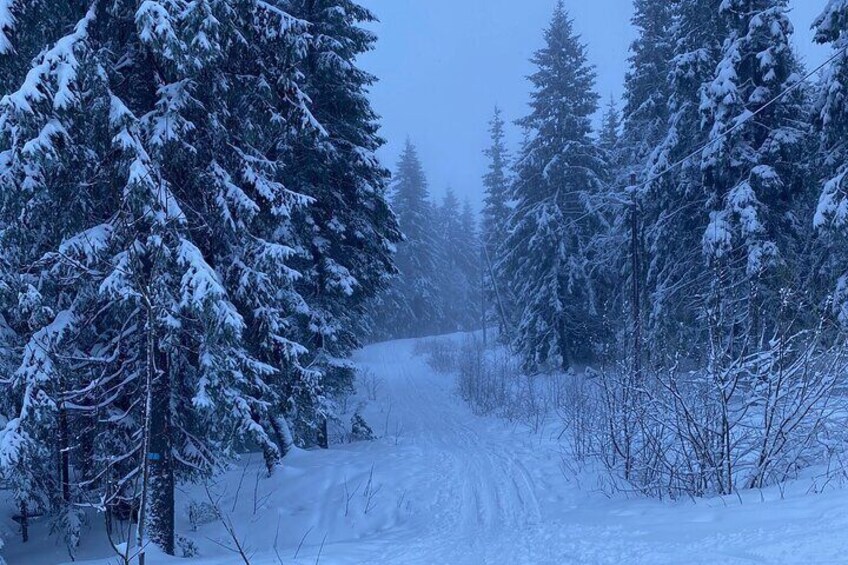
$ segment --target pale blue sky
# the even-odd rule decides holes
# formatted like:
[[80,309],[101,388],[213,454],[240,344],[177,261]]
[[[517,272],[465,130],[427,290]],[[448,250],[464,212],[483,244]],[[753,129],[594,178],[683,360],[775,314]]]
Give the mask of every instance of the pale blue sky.
[[[468,196],[476,205],[482,198],[481,178],[486,165],[482,152],[488,141],[487,123],[497,103],[510,121],[525,115],[529,86],[525,78],[533,70],[528,58],[541,45],[542,31],[548,22],[556,0],[359,0],[377,14],[381,22],[374,27],[380,38],[377,50],[361,59],[364,66],[382,81],[373,90],[373,104],[383,118],[383,135],[390,143],[380,154],[386,165],[393,169],[406,136],[410,136],[418,147],[434,194],[440,196],[449,184],[462,196]],[[621,97],[629,45],[635,36],[630,24],[632,0],[566,0],[566,5],[598,71],[598,90],[605,102],[610,95]],[[797,46],[810,68],[827,59],[828,51],[812,44],[810,25],[828,0],[792,0]],[[514,129],[511,142],[518,143]]]

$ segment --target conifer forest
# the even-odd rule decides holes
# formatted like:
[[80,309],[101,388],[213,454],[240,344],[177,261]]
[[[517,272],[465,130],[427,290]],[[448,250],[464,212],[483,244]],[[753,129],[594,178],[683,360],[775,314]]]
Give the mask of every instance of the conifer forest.
[[588,564],[848,564],[848,0],[125,0],[0,0],[0,565]]

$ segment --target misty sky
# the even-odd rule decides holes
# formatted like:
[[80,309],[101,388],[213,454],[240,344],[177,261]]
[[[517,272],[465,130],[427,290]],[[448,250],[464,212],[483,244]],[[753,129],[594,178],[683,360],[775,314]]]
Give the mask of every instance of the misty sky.
[[[381,38],[376,51],[362,58],[362,65],[381,79],[373,91],[373,104],[383,119],[383,135],[390,143],[380,154],[386,165],[394,169],[400,149],[408,135],[418,147],[430,182],[431,193],[440,197],[449,184],[477,205],[482,197],[481,180],[486,164],[482,151],[488,143],[487,124],[495,104],[499,104],[510,122],[526,114],[530,83],[524,78],[534,70],[528,61],[532,53],[541,46],[543,28],[548,24],[556,0],[359,0],[382,20],[374,28]],[[598,90],[605,104],[610,95],[621,98],[629,45],[636,34],[631,28],[632,0],[566,0],[566,5],[588,47],[590,60],[598,69]],[[811,44],[810,24],[825,5],[827,0],[791,0],[798,48],[810,68],[827,59],[828,50]],[[517,132],[513,130],[511,144],[518,145]]]

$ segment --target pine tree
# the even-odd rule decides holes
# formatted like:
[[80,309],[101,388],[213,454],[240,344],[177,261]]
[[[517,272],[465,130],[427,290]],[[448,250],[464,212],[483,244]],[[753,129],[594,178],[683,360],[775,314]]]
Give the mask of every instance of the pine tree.
[[630,46],[629,69],[625,78],[624,105],[621,136],[612,154],[608,156],[612,168],[613,188],[610,204],[611,230],[602,238],[606,264],[614,265],[617,274],[627,284],[610,286],[605,294],[605,309],[611,317],[620,317],[623,312],[628,312],[628,333],[635,335],[641,331],[645,303],[644,264],[640,259],[645,255],[643,236],[641,192],[632,192],[633,180],[647,180],[646,166],[653,152],[664,136],[668,122],[670,86],[668,77],[672,63],[673,49],[673,3],[655,0],[635,0],[632,24],[639,36]]
[[815,40],[819,43],[832,45],[835,58],[823,74],[814,109],[814,116],[820,132],[821,166],[825,174],[821,187],[818,207],[814,219],[815,228],[823,234],[829,251],[824,254],[828,259],[823,269],[828,281],[833,280],[834,311],[842,325],[848,324],[848,272],[844,250],[848,234],[848,190],[845,185],[848,171],[848,60],[848,0],[831,0],[815,21]]
[[488,161],[488,169],[483,179],[485,194],[481,227],[481,238],[484,246],[483,251],[484,274],[483,285],[486,323],[497,319],[502,336],[506,334],[505,325],[508,313],[512,311],[509,289],[497,275],[496,265],[502,255],[508,232],[509,219],[511,214],[509,169],[511,164],[506,142],[505,123],[500,109],[496,107],[490,126],[491,145],[484,151]]
[[[268,452],[271,466],[280,450],[263,425],[278,395],[277,376],[297,365],[305,348],[295,341],[289,318],[305,304],[294,285],[301,275],[290,266],[297,253],[292,217],[309,199],[286,188],[279,156],[298,129],[306,135],[319,127],[298,84],[297,64],[310,38],[303,22],[288,15],[277,2],[237,1],[162,2],[151,0],[88,6],[73,1],[49,3],[77,21],[70,32],[40,51],[21,86],[5,96],[0,104],[0,162],[2,257],[10,282],[4,289],[4,315],[21,346],[17,370],[3,388],[16,408],[2,433],[0,458],[4,471],[16,476],[15,497],[50,511],[66,479],[43,471],[70,445],[63,445],[62,419],[98,413],[96,459],[104,463],[101,488],[115,499],[140,500],[128,478],[144,467],[143,523],[145,536],[171,554],[174,550],[174,483],[210,473],[231,454],[235,441],[252,441]],[[258,354],[264,346],[274,356]]]
[[459,222],[460,226],[459,265],[464,281],[463,317],[461,326],[464,331],[471,331],[480,328],[484,321],[480,319],[479,305],[482,299],[482,289],[480,283],[482,276],[481,270],[483,267],[480,254],[482,243],[480,236],[477,217],[468,198],[463,200]]
[[612,154],[619,146],[621,135],[621,127],[622,123],[621,116],[614,98],[611,96],[603,114],[601,127],[598,138],[598,143],[601,148],[609,154]]
[[643,226],[648,254],[646,289],[649,306],[647,319],[648,341],[666,346],[661,351],[676,352],[692,343],[702,343],[705,336],[696,329],[700,306],[691,297],[698,291],[705,265],[702,244],[705,225],[704,218],[707,202],[699,150],[707,143],[709,131],[704,129],[700,107],[706,84],[712,80],[721,56],[722,45],[727,32],[725,19],[716,17],[722,0],[684,0],[676,4],[673,27],[674,51],[669,79],[669,117],[664,135],[650,156],[645,174],[649,180],[639,196]]
[[[321,126],[308,136],[298,133],[283,158],[287,165],[287,186],[313,200],[297,217],[300,244],[306,251],[295,263],[302,275],[297,287],[309,307],[300,324],[302,337],[298,340],[310,350],[304,360],[314,373],[309,378],[320,383],[319,388],[305,387],[297,373],[288,387],[312,392],[299,400],[287,399],[281,411],[295,417],[295,427],[302,442],[308,443],[317,426],[321,428],[334,413],[332,400],[351,391],[355,369],[347,359],[358,344],[364,321],[365,305],[387,286],[394,269],[391,258],[393,246],[401,239],[397,223],[386,201],[389,174],[377,160],[375,153],[384,143],[378,135],[377,118],[367,97],[369,87],[375,83],[375,78],[357,67],[356,58],[373,48],[376,36],[360,26],[375,21],[372,13],[351,0],[291,0],[286,7],[291,15],[309,22],[312,39],[302,65],[303,79],[300,86],[309,98],[312,114]],[[292,404],[298,405],[296,414],[290,414]]]
[[397,245],[395,260],[399,274],[387,292],[382,295],[374,306],[374,337],[421,337],[429,334],[437,329],[442,319],[441,305],[436,277],[438,262],[438,241],[434,232],[435,213],[430,198],[425,174],[416,149],[409,139],[399,161],[394,179],[392,205],[405,240]]
[[479,244],[475,226],[474,214],[468,201],[461,206],[453,189],[448,188],[441,204],[436,208],[435,229],[433,235],[437,243],[438,265],[436,275],[440,307],[442,317],[437,329],[441,333],[452,333],[460,331],[469,331],[478,327],[480,322],[480,275]]
[[[714,275],[710,290],[713,312],[721,308],[725,323],[732,326],[728,339],[740,343],[770,326],[776,309],[766,306],[778,303],[781,290],[790,282],[805,230],[804,206],[809,187],[803,167],[797,165],[797,155],[804,155],[809,131],[804,119],[806,110],[805,91],[797,88],[770,106],[765,105],[802,80],[802,69],[794,54],[791,41],[792,30],[786,0],[727,0],[720,5],[719,15],[726,21],[728,32],[714,78],[706,87],[701,109],[710,129],[710,145],[704,150],[702,166],[705,179],[709,220],[703,235],[703,250]],[[726,343],[729,349],[740,352],[733,343]]]
[[464,325],[465,287],[464,273],[462,271],[462,227],[460,221],[459,201],[454,190],[449,186],[440,204],[434,206],[434,230],[432,235],[436,243],[437,267],[435,275],[438,290],[439,310],[443,313],[437,328],[438,333],[452,333],[462,330]]
[[534,88],[530,114],[519,123],[530,133],[518,161],[513,193],[516,206],[501,265],[516,296],[523,297],[514,346],[522,355],[528,368],[569,367],[575,360],[589,356],[600,324],[596,300],[595,279],[591,271],[593,258],[592,239],[599,220],[592,200],[604,189],[604,163],[601,152],[592,138],[591,119],[598,107],[598,96],[594,91],[595,72],[586,60],[586,49],[575,33],[563,5],[558,2],[550,25],[545,32],[545,46],[534,55],[533,63],[539,68],[530,78]]
[[645,164],[664,134],[668,119],[669,82],[668,77],[673,56],[672,26],[673,20],[673,3],[662,0],[635,0],[632,23],[639,36],[631,45],[630,66],[625,79],[625,106],[623,110],[623,129],[619,146],[622,153],[623,165],[626,169],[624,177],[629,177],[630,173],[635,173],[642,179]]

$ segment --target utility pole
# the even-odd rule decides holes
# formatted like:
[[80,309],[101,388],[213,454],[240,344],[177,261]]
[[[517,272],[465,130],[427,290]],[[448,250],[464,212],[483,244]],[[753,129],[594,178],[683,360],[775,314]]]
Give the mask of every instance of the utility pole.
[[641,309],[641,293],[640,282],[641,266],[639,252],[639,208],[635,192],[637,183],[636,173],[632,173],[630,177],[631,227],[632,295],[631,299],[633,320],[633,376],[637,382],[641,380],[642,366],[642,332]]
[[486,261],[486,265],[489,273],[494,293],[496,298],[503,331],[507,333],[507,338],[511,337],[508,330],[506,313],[497,283],[495,273],[490,256],[486,247],[484,245],[483,249]]
[[485,262],[485,248],[486,244],[484,235],[481,239],[480,267],[481,313],[482,332],[484,349],[487,345],[487,306],[486,293],[487,291],[485,282],[486,276],[486,270],[484,266]]

